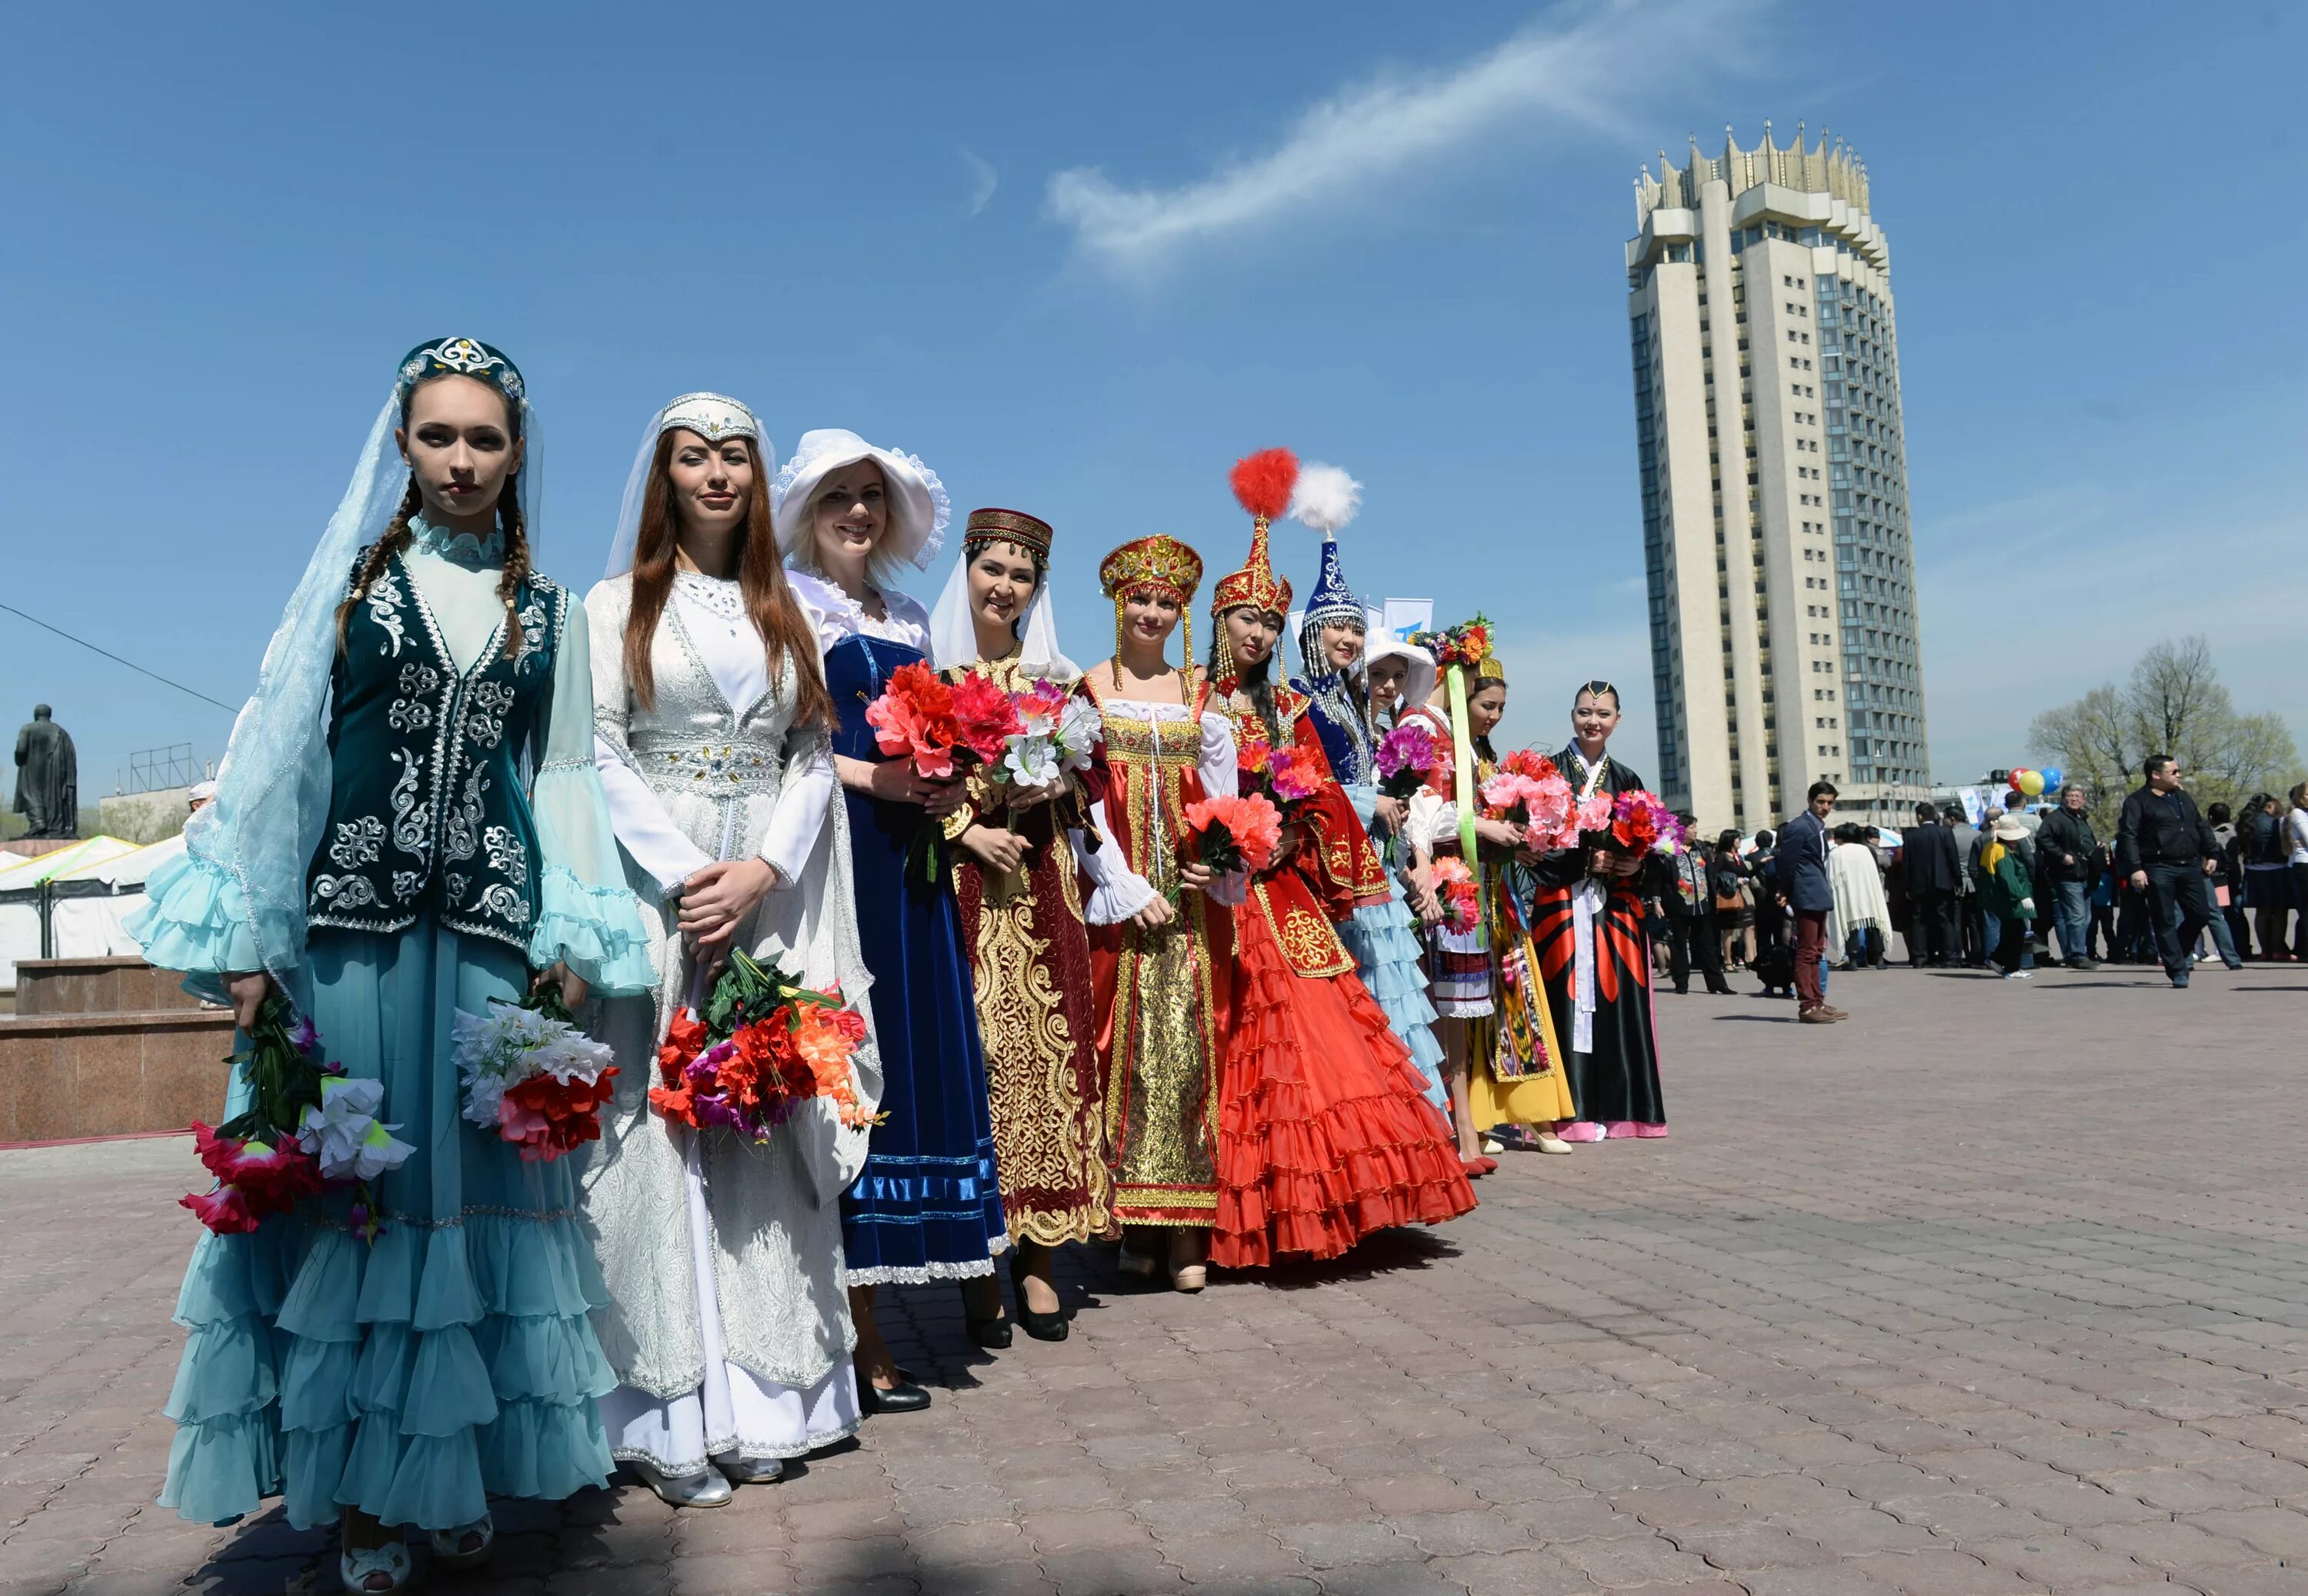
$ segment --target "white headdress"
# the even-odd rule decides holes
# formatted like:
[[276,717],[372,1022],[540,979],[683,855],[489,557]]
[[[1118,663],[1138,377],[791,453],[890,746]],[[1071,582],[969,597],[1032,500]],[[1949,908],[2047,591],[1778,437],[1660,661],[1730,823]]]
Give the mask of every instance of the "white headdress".
[[603,576],[613,579],[633,569],[642,509],[658,443],[667,431],[686,429],[716,444],[732,437],[746,437],[754,442],[762,491],[776,468],[773,446],[749,408],[736,399],[708,390],[680,395],[656,413],[644,433],[625,486],[617,526]]
[[978,547],[987,542],[1006,541],[1038,552],[1038,580],[1033,598],[1018,629],[1019,663],[1032,674],[1072,681],[1081,675],[1080,669],[1058,649],[1049,576],[1051,528],[1038,519],[1006,510],[988,509],[970,512],[960,557],[931,616],[932,661],[939,668],[976,664],[979,653],[969,595],[969,572]]
[[1434,656],[1426,649],[1396,638],[1381,636],[1367,647],[1362,665],[1365,685],[1371,667],[1382,659],[1399,658],[1407,663],[1408,674],[1400,704],[1406,708],[1425,705],[1433,693],[1438,679],[1438,669]]
[[810,533],[810,511],[819,487],[831,474],[869,459],[881,467],[887,490],[887,522],[868,564],[868,579],[877,588],[891,587],[901,565],[927,570],[941,550],[951,513],[951,502],[936,474],[917,458],[901,450],[874,446],[847,429],[820,429],[803,433],[792,457],[776,475],[771,487],[774,523],[779,544],[788,565],[819,574]]

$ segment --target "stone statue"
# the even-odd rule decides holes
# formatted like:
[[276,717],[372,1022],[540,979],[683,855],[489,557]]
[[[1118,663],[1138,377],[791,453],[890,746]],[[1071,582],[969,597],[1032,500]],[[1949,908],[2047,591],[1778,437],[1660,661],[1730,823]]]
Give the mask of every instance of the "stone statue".
[[36,838],[76,838],[79,804],[75,750],[69,734],[53,722],[50,705],[36,705],[33,721],[21,728],[14,751],[18,772],[13,811],[28,817],[28,836]]

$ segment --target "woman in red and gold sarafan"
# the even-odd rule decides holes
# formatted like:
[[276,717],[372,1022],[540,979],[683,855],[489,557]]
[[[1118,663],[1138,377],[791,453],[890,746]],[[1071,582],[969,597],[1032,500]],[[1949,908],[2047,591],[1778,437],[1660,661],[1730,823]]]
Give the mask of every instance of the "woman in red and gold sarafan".
[[1249,562],[1213,588],[1212,672],[1239,744],[1291,748],[1320,777],[1313,793],[1290,803],[1283,850],[1250,884],[1248,901],[1236,915],[1234,1006],[1220,1077],[1219,1189],[1212,1260],[1227,1267],[1267,1266],[1281,1255],[1333,1257],[1374,1230],[1454,1218],[1477,1206],[1445,1122],[1425,1099],[1421,1077],[1333,929],[1359,905],[1383,902],[1389,894],[1382,863],[1326,761],[1304,696],[1272,681],[1272,654],[1289,604],[1289,588],[1272,575],[1267,550],[1268,519],[1281,507],[1242,488],[1237,467],[1237,489],[1256,518]]

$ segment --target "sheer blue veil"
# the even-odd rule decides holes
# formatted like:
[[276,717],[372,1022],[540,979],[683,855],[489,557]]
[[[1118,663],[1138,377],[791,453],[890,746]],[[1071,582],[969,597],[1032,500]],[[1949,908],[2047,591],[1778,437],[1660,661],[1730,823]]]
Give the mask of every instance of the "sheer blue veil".
[[[384,533],[403,497],[409,477],[393,441],[403,402],[400,378],[375,416],[348,486],[329,521],[266,648],[256,690],[238,713],[218,777],[217,800],[189,819],[185,831],[187,854],[231,879],[245,897],[250,930],[263,963],[299,1014],[310,1014],[310,979],[305,965],[306,880],[310,862],[322,840],[331,796],[332,773],[327,739],[332,676],[337,651],[336,610],[348,593],[356,555]],[[524,453],[517,481],[520,505],[532,551],[538,538],[541,445],[536,421],[516,374],[507,395],[517,402]]]

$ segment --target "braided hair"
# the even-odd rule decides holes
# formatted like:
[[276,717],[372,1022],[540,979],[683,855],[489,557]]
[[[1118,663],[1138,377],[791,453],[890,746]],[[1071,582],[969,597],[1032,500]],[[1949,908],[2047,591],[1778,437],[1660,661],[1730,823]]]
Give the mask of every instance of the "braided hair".
[[357,605],[363,601],[392,557],[407,549],[414,539],[409,522],[421,508],[422,499],[413,473],[398,508],[383,535],[363,551],[355,570],[347,596],[340,602],[336,614],[337,648],[342,652],[350,617]]
[[519,588],[531,575],[530,553],[526,536],[525,519],[519,504],[519,470],[509,475],[497,503],[498,514],[506,550],[496,589],[505,613],[504,652],[506,658],[518,659],[525,640],[515,614]]

